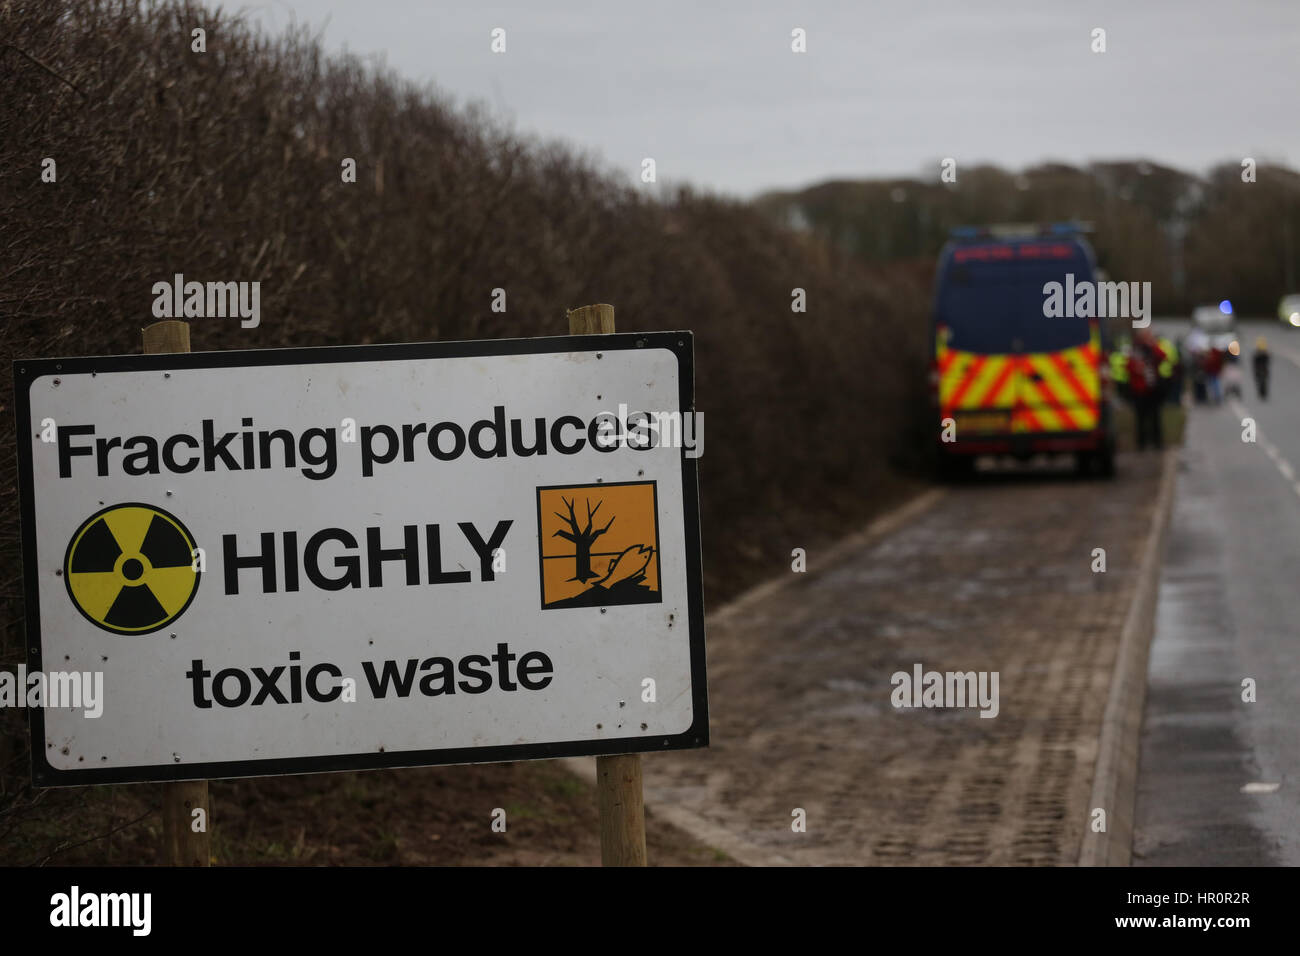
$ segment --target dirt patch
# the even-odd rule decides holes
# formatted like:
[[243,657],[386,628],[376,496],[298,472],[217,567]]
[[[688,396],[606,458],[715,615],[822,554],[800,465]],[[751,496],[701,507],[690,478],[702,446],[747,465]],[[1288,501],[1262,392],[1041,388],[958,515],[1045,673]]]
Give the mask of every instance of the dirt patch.
[[[554,762],[534,762],[259,778],[212,782],[214,865],[496,865],[595,866],[601,863],[595,789]],[[127,865],[156,863],[161,843],[160,786],[126,785],[43,791],[38,810],[0,819],[0,865]],[[647,811],[647,853],[651,866],[701,866],[736,865],[723,852],[701,845]],[[505,810],[506,833],[493,832],[491,824],[496,808]]]

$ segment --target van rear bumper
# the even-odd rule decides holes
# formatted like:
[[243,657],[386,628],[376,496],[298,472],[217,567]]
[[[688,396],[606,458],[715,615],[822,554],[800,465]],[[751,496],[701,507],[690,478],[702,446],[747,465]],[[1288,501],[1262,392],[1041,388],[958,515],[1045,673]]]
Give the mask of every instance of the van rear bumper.
[[968,455],[1006,454],[1024,456],[1040,453],[1050,453],[1101,450],[1107,442],[1107,434],[1103,429],[1083,432],[1052,432],[992,434],[951,442],[939,442],[940,454],[957,456]]

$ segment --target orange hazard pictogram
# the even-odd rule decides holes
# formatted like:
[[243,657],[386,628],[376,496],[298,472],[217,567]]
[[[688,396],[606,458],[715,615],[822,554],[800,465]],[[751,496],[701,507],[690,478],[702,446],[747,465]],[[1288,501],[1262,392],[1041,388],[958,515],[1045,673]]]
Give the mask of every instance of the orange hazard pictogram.
[[541,594],[543,608],[597,607],[660,602],[661,596],[656,486],[654,482],[618,483],[543,487],[537,489]]

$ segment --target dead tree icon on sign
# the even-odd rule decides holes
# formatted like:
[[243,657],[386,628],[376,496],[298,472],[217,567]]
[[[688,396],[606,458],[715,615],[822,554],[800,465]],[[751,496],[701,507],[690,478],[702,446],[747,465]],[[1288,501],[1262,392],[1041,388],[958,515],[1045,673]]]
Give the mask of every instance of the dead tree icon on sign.
[[541,596],[543,609],[601,607],[661,602],[656,485],[654,481],[542,487],[537,489]]

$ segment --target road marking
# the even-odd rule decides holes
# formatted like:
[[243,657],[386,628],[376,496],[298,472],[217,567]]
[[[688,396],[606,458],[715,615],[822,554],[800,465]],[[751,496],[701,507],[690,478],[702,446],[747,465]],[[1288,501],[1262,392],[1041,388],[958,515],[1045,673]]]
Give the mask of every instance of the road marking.
[[1280,788],[1280,783],[1272,782],[1252,782],[1246,784],[1240,788],[1240,792],[1245,793],[1271,793],[1276,791]]
[[[1287,481],[1291,483],[1293,489],[1300,497],[1300,482],[1296,482],[1296,472],[1292,465],[1284,458],[1276,447],[1264,437],[1256,421],[1256,442],[1274,463],[1278,470]],[[1253,414],[1247,409],[1235,398],[1231,398],[1227,400],[1234,413],[1240,418],[1254,418]],[[1293,353],[1297,366],[1300,367],[1300,354]]]

